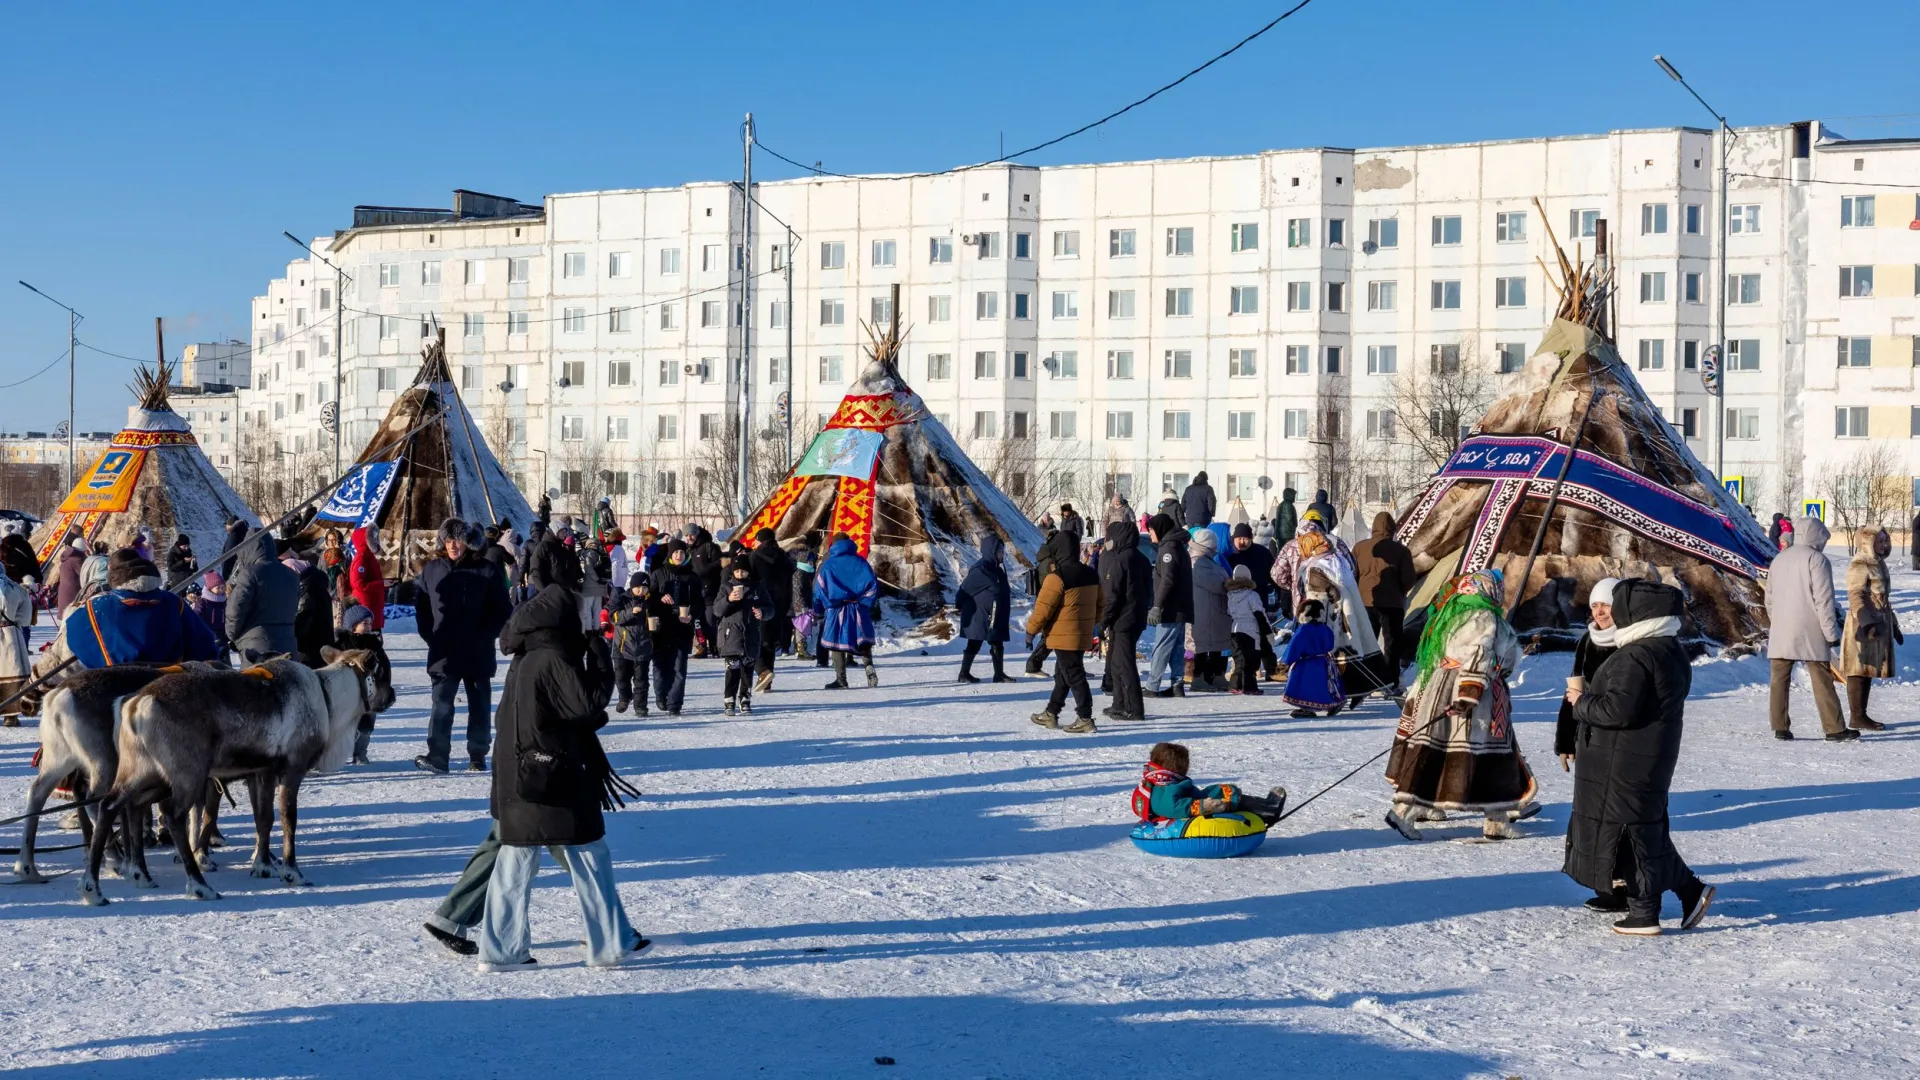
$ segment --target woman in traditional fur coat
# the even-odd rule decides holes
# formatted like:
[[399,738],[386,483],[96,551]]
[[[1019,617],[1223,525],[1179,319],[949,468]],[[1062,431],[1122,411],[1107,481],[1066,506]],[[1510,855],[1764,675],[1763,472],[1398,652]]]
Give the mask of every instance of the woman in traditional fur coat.
[[1856,531],[1854,553],[1846,574],[1847,609],[1837,670],[1845,679],[1851,728],[1873,732],[1886,727],[1868,715],[1868,701],[1873,679],[1893,677],[1894,644],[1903,643],[1903,635],[1889,606],[1889,574],[1885,559],[1891,554],[1891,540],[1886,530],[1868,527]]
[[1485,814],[1484,835],[1491,840],[1517,837],[1512,821],[1527,809],[1536,791],[1536,782],[1519,749],[1512,727],[1512,703],[1507,685],[1521,656],[1517,637],[1503,615],[1504,582],[1499,570],[1483,570],[1455,577],[1431,606],[1417,653],[1418,673],[1397,731],[1385,775],[1395,791],[1386,822],[1408,839],[1419,839],[1418,820],[1444,820],[1446,811]]

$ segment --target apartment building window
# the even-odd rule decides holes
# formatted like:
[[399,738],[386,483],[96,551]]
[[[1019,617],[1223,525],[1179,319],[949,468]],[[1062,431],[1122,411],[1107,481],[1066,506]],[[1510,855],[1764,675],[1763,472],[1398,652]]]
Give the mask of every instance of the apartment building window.
[[1461,216],[1453,215],[1432,217],[1431,226],[1431,242],[1433,246],[1458,246],[1462,240]]
[[1227,415],[1227,438],[1231,440],[1249,440],[1254,438],[1255,416],[1254,411],[1229,411]]
[[1055,379],[1078,379],[1078,362],[1076,350],[1058,350],[1051,354],[1044,365]]
[[1230,378],[1248,378],[1257,376],[1257,349],[1229,349],[1228,374]]
[[1495,217],[1496,233],[1496,241],[1503,243],[1517,243],[1526,241],[1526,232],[1527,214],[1521,211],[1497,213]]
[[1136,231],[1132,229],[1115,229],[1109,231],[1109,251],[1110,257],[1133,257],[1136,253]]
[[605,441],[611,443],[623,443],[629,441],[629,432],[630,418],[625,416],[606,417],[606,426]]
[[999,296],[997,292],[984,291],[976,293],[976,320],[990,321],[999,319]]
[[508,312],[507,319],[507,333],[511,336],[524,336],[528,333],[529,321],[529,313],[524,311]]
[[1860,196],[1843,196],[1840,201],[1841,219],[1841,228],[1872,228],[1875,224],[1875,197],[1870,194]]
[[1367,346],[1367,374],[1372,375],[1389,374],[1397,374],[1397,345]]
[[422,271],[421,282],[422,286],[439,286],[442,281],[442,263],[437,260],[427,260],[421,264]]
[[1837,358],[1839,367],[1871,367],[1871,337],[1841,337],[1837,339]]
[[318,294],[318,309],[323,312],[331,310],[332,298],[332,290],[324,287],[319,289]]
[[1835,437],[1846,439],[1862,439],[1868,436],[1868,406],[1843,406],[1835,408]]
[[1702,274],[1698,272],[1683,272],[1682,276],[1682,301],[1689,303],[1702,303]]
[[989,350],[975,351],[974,358],[974,379],[997,379],[997,352]]
[[1735,339],[1727,342],[1727,356],[1726,369],[1732,371],[1756,371],[1760,369],[1760,343],[1758,339]]
[[1326,346],[1323,354],[1325,374],[1341,374],[1343,370],[1344,348],[1340,346]]
[[1502,277],[1495,280],[1495,303],[1497,308],[1518,308],[1526,306],[1526,279],[1522,277]]
[[1867,298],[1873,296],[1873,266],[1844,266],[1839,269],[1840,278],[1839,295],[1844,298]]
[[1760,274],[1734,274],[1727,277],[1727,303],[1737,305],[1758,304],[1761,298],[1761,289]]
[[1312,311],[1311,282],[1287,282],[1286,286],[1287,310],[1294,312]]
[[1454,374],[1460,372],[1460,346],[1456,344],[1435,344],[1430,347],[1430,355],[1429,370],[1430,374]]
[[1288,345],[1284,347],[1284,373],[1288,375],[1302,375],[1311,373],[1311,348],[1307,346]]
[[1436,310],[1458,310],[1460,306],[1460,282],[1456,280],[1436,280],[1431,283],[1431,309]]
[[1287,221],[1287,247],[1292,248],[1303,248],[1311,246],[1311,219],[1303,218],[1294,218]]
[[584,386],[586,382],[586,362],[582,360],[570,360],[561,362],[560,367],[562,386]]
[[400,265],[396,263],[383,263],[379,265],[378,278],[381,287],[397,287],[400,283]]
[[701,327],[706,328],[715,328],[723,325],[723,301],[717,300],[708,300],[701,303]]
[[1496,344],[1496,350],[1498,371],[1503,374],[1510,374],[1524,369],[1526,358],[1525,347],[1523,343],[1508,342]]
[[[297,393],[293,395],[293,403],[292,410],[296,415],[304,412],[306,399],[306,395],[302,393]],[[303,436],[297,438],[296,449],[303,449],[305,447],[298,445],[305,440]]]
[[1107,378],[1114,380],[1131,380],[1134,376],[1134,354],[1132,350],[1110,350],[1107,355]]
[[[317,356],[321,358],[326,358],[332,356],[330,339],[324,336],[320,336],[317,340]],[[222,361],[220,367],[225,370],[226,364]]]
[[561,441],[584,441],[584,426],[585,418],[581,416],[562,416],[560,426]]
[[1024,440],[1029,438],[1031,433],[1028,412],[1020,410],[1016,410],[1009,413],[1008,437],[1017,440]]
[[950,264],[953,260],[953,239],[951,235],[930,237],[929,242],[929,264]]
[[1305,439],[1310,437],[1310,429],[1307,409],[1286,409],[1283,414],[1283,429],[1284,437],[1288,439]]
[[1167,288],[1165,292],[1165,315],[1175,317],[1186,317],[1193,315],[1193,290],[1189,288]]
[[1397,311],[1397,281],[1370,281],[1367,285],[1367,308],[1371,311]]
[[1194,230],[1190,227],[1171,227],[1166,230],[1166,254],[1170,256],[1189,256],[1193,254],[1193,240]]
[[844,269],[845,265],[845,243],[838,241],[820,243],[820,268],[829,270]]
[[973,413],[973,437],[977,439],[998,438],[998,413],[991,411],[982,410]]
[[874,240],[871,244],[871,259],[873,267],[895,267],[897,259],[897,241],[889,240]]
[[1702,208],[1699,204],[1684,204],[1682,208],[1682,217],[1683,233],[1690,235],[1697,235],[1701,234]]
[[1729,207],[1729,234],[1753,234],[1759,232],[1760,208],[1759,204],[1737,204]]
[[768,324],[769,328],[777,329],[786,327],[790,316],[790,309],[789,302],[781,300],[770,301]]
[[1647,203],[1642,205],[1641,214],[1641,230],[1643,235],[1652,235],[1668,233],[1669,207],[1663,203]]
[[1230,250],[1234,252],[1253,251],[1259,249],[1259,224],[1254,222],[1235,223],[1230,226]]
[[1163,412],[1163,440],[1186,440],[1191,438],[1191,412],[1186,410],[1168,410]]
[[[611,252],[608,256],[608,278],[621,279],[629,277],[631,272],[631,255],[627,252]],[[473,281],[471,269],[469,271],[469,284]],[[477,264],[469,261],[469,268]]]
[[770,356],[768,360],[768,384],[778,385],[786,382],[788,376],[787,372],[788,362],[786,358],[778,356]]
[[870,297],[869,324],[876,328],[889,326],[892,321],[892,304],[891,295]]
[[1051,298],[1052,318],[1057,319],[1077,319],[1078,313],[1077,291],[1055,291]]
[[587,274],[586,254],[582,252],[567,252],[562,255],[563,263],[563,278],[569,279],[584,278]]
[[928,296],[928,322],[941,323],[951,321],[951,296],[943,294]]
[[1134,317],[1135,311],[1135,294],[1133,290],[1109,290],[1108,295],[1108,318],[1113,319],[1130,319]]
[[1031,378],[1030,365],[1030,354],[1025,351],[1012,351],[1009,355],[1009,377],[1018,380],[1024,380]]
[[820,303],[820,326],[844,326],[844,301],[837,299],[822,299]]
[[934,353],[927,356],[927,378],[931,381],[946,381],[952,379],[952,358],[950,353]]
[[1371,219],[1368,224],[1368,243],[1379,249],[1398,248],[1398,222],[1397,218]]
[[1578,209],[1570,211],[1569,233],[1573,238],[1591,238],[1597,235],[1601,211],[1597,209]]
[[656,423],[656,435],[659,440],[669,442],[678,441],[678,415],[664,413],[657,416]]
[[625,307],[615,307],[608,310],[608,331],[612,333],[623,333],[630,332],[632,328],[632,309]]
[[769,251],[769,268],[774,271],[783,270],[786,266],[786,262],[789,255],[789,245],[777,244],[770,245]]
[[1365,436],[1369,439],[1392,441],[1397,438],[1397,423],[1396,414],[1390,409],[1369,409],[1365,414]]
[[1326,310],[1330,312],[1346,312],[1345,289],[1345,282],[1328,282],[1323,284],[1326,300]]
[[380,391],[392,391],[398,389],[398,369],[392,368],[379,368],[376,375],[376,389]]
[[1329,218],[1327,222],[1327,247],[1344,247],[1346,243],[1345,236],[1345,229],[1346,221],[1342,218]]
[[661,304],[659,311],[660,317],[660,330],[672,330],[680,328],[680,313],[678,304],[674,303]]
[[295,310],[294,327],[304,327],[307,325],[308,309],[304,307],[297,307]]
[[472,338],[481,337],[484,332],[484,315],[476,313],[465,313],[462,317],[462,333],[464,338]]
[[632,362],[628,360],[609,360],[607,364],[607,386],[612,387],[626,387],[632,385]]
[[1699,355],[1699,340],[1687,339],[1679,342],[1680,369],[1691,371],[1698,369]]
[[1342,414],[1338,408],[1329,408],[1324,415],[1323,424],[1323,437],[1330,439],[1335,439],[1342,436]]
[[1110,440],[1130,440],[1134,437],[1133,430],[1133,413],[1129,411],[1108,411],[1105,415],[1106,438]]
[[508,258],[508,284],[524,284],[528,282],[530,277],[530,257],[524,257]]
[[1167,350],[1164,354],[1163,376],[1170,379],[1187,379],[1192,377],[1192,354],[1190,350]]
[[1638,343],[1638,369],[1644,371],[1656,371],[1665,369],[1665,341],[1661,339],[1641,339]]
[[672,386],[680,384],[681,364],[678,360],[665,359],[658,361],[658,385],[663,386]]
[[1054,440],[1077,440],[1077,413],[1072,411],[1054,411],[1049,414],[1049,437]]
[[1639,279],[1639,297],[1641,303],[1660,303],[1666,301],[1666,272],[1642,272]]
[[1725,437],[1729,439],[1746,440],[1757,440],[1759,436],[1759,416],[1758,409],[1748,408],[1727,408],[1725,418]]
[[678,470],[661,470],[654,473],[654,493],[659,496],[677,496],[678,492]]
[[823,356],[819,358],[819,381],[823,384],[838,384],[844,382],[844,377],[842,358],[837,356]]
[[1681,413],[1681,432],[1684,439],[1695,439],[1699,437],[1699,420],[1700,410],[1696,408],[1682,408]]
[[708,441],[719,437],[721,429],[720,414],[716,413],[701,413],[698,418],[698,439],[702,441]]
[[397,317],[383,315],[378,317],[377,332],[379,340],[391,340],[397,337],[397,328],[399,321]]
[[662,276],[677,276],[681,271],[681,250],[677,247],[667,247],[661,249],[659,253],[659,271]]
[[1080,236],[1078,230],[1061,230],[1052,233],[1052,253],[1055,258],[1074,259],[1079,258],[1080,242]]

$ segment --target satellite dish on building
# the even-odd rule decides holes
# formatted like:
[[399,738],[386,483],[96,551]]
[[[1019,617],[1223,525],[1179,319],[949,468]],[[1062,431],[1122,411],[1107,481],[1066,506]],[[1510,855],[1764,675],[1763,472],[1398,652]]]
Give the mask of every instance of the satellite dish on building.
[[1257,479],[1257,485],[1261,491],[1271,490],[1273,483],[1270,477],[1263,475]]
[[1361,244],[1361,249],[1363,253],[1369,255],[1373,254],[1378,250],[1378,246],[1376,242],[1368,239]]

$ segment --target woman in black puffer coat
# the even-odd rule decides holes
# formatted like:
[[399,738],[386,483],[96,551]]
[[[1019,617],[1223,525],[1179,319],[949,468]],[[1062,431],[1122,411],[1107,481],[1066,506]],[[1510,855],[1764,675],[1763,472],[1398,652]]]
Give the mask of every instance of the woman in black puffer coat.
[[1690,688],[1691,666],[1678,640],[1684,601],[1680,590],[1648,580],[1632,579],[1620,582],[1613,590],[1614,654],[1604,661],[1584,691],[1568,690],[1578,728],[1574,744],[1575,784],[1563,872],[1600,894],[1589,905],[1605,911],[1616,880],[1624,882],[1627,917],[1614,924],[1617,933],[1640,935],[1660,934],[1659,910],[1663,893],[1673,890],[1682,902],[1682,928],[1698,925],[1715,893],[1695,876],[1672,845],[1668,812],[1669,792],[1682,740],[1684,705]]

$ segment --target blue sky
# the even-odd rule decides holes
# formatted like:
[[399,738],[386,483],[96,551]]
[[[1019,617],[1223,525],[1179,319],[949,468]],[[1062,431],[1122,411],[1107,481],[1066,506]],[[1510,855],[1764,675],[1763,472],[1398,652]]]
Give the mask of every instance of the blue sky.
[[[114,353],[153,356],[152,317],[166,317],[170,346],[244,333],[248,301],[295,251],[280,230],[308,237],[344,225],[354,203],[445,206],[455,186],[535,200],[547,192],[670,184],[738,175],[740,116],[754,111],[766,146],[837,171],[928,170],[981,159],[1070,130],[1165,82],[1279,14],[1286,3],[970,2],[943,4],[251,4],[10,6],[0,27],[0,207],[0,385],[24,378],[65,350],[65,313],[12,283],[22,277],[83,312],[81,340]],[[1920,132],[1920,105],[1912,0],[1858,0],[1838,10],[1784,3],[1319,0],[1232,58],[1126,118],[1028,160],[1032,163],[1133,159],[1320,145],[1361,147],[1711,122],[1649,59],[1662,51],[1737,125],[1823,117],[1853,136]],[[81,350],[80,427],[116,427],[124,413],[128,362]],[[66,410],[63,364],[24,386],[0,389],[0,430],[48,427]],[[762,157],[760,176],[792,172]]]

